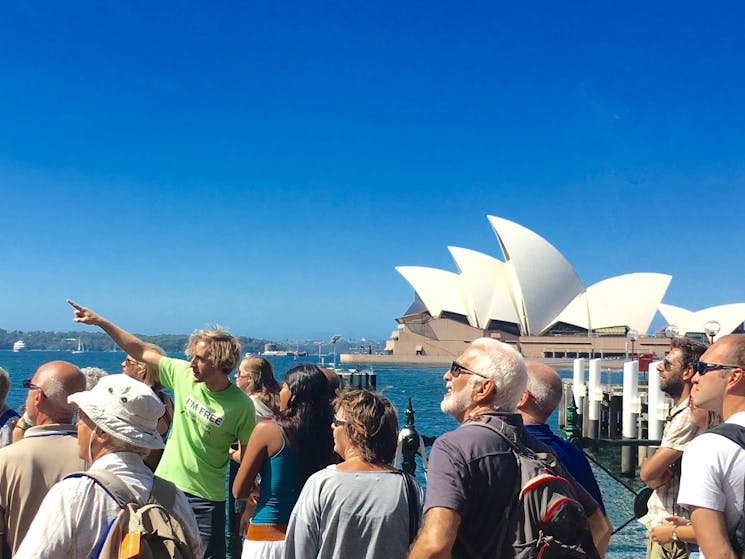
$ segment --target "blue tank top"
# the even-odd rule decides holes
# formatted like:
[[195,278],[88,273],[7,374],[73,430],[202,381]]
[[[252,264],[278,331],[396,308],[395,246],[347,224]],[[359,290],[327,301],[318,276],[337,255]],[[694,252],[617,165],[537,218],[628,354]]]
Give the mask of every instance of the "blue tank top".
[[297,453],[287,444],[282,429],[275,422],[282,438],[282,447],[275,455],[264,461],[259,473],[261,477],[259,499],[251,521],[252,524],[284,524],[288,523],[291,512],[299,496],[299,458]]

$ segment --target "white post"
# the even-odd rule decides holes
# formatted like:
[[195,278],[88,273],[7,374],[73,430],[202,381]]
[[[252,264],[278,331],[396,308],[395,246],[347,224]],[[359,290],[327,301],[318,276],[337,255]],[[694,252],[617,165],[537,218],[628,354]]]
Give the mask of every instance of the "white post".
[[580,433],[584,436],[585,431],[584,427],[585,419],[583,416],[584,412],[584,401],[586,393],[586,390],[584,378],[584,358],[576,358],[573,362],[573,394],[577,411],[577,422]]
[[[623,378],[623,397],[622,420],[622,437],[632,439],[636,438],[638,434],[638,428],[637,421],[640,405],[640,399],[638,393],[638,361],[632,361],[624,363]],[[635,473],[634,447],[622,446],[621,469],[622,475],[629,475],[633,476]]]
[[667,412],[667,407],[664,394],[660,388],[660,379],[657,370],[657,366],[662,362],[656,361],[649,364],[648,385],[648,395],[647,399],[648,409],[648,438],[654,440],[658,440],[662,438],[664,423]]
[[601,358],[596,358],[589,361],[588,398],[589,402],[588,413],[588,427],[589,437],[594,438],[598,438],[600,434],[600,411],[603,394],[601,386]]

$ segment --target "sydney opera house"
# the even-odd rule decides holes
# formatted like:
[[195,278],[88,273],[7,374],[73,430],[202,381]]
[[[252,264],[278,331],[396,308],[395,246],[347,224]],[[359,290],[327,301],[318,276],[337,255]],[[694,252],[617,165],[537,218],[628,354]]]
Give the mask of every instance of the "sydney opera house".
[[661,273],[631,273],[609,278],[586,287],[565,257],[552,245],[533,231],[503,218],[487,216],[504,255],[504,261],[466,248],[448,247],[458,272],[419,266],[401,266],[396,268],[414,288],[414,302],[397,321],[399,326],[387,344],[386,351],[392,355],[457,356],[471,339],[484,336],[515,344],[528,358],[623,357],[628,354],[631,340],[635,342],[634,352],[663,354],[670,347],[663,331],[648,332],[658,310],[667,324],[676,328],[679,334],[706,339],[718,327],[718,335],[741,331],[745,316],[745,303],[718,306],[694,311],[661,303],[672,277]]

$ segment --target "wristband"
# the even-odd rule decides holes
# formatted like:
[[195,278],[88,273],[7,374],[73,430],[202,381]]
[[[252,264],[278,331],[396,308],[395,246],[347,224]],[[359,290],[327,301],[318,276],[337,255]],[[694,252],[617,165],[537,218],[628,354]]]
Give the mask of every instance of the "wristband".
[[676,542],[680,541],[679,540],[677,533],[676,534],[677,525],[673,525],[672,531],[671,533],[672,541]]

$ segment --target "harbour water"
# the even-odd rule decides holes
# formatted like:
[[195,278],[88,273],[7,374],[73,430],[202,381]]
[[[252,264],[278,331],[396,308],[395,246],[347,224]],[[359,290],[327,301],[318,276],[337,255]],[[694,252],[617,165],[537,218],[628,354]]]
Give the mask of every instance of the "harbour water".
[[[388,365],[376,365],[378,390],[391,400],[399,411],[399,420],[403,423],[403,413],[409,397],[413,401],[417,429],[421,435],[435,436],[458,426],[453,419],[441,412],[439,406],[444,390],[443,374],[445,366]],[[10,372],[12,384],[7,401],[13,407],[18,407],[25,401],[26,393],[21,384],[22,379],[31,377],[41,363],[58,359],[69,361],[81,367],[96,366],[112,373],[120,372],[124,354],[119,352],[87,352],[74,354],[70,352],[34,351],[16,353],[9,351],[0,351],[0,365]],[[609,519],[614,527],[621,526],[633,516],[633,494],[602,470],[593,466],[602,491]],[[612,536],[607,557],[611,559],[622,559],[645,556],[644,539],[645,529],[635,520]],[[286,371],[301,361],[296,361],[291,357],[267,357],[274,367],[276,377],[281,381]],[[422,484],[427,484],[420,466],[416,475]],[[561,377],[572,378],[571,370],[560,370]],[[557,419],[555,414],[550,422],[556,429]],[[299,359],[313,360],[313,356]],[[183,358],[183,354],[172,356]]]

